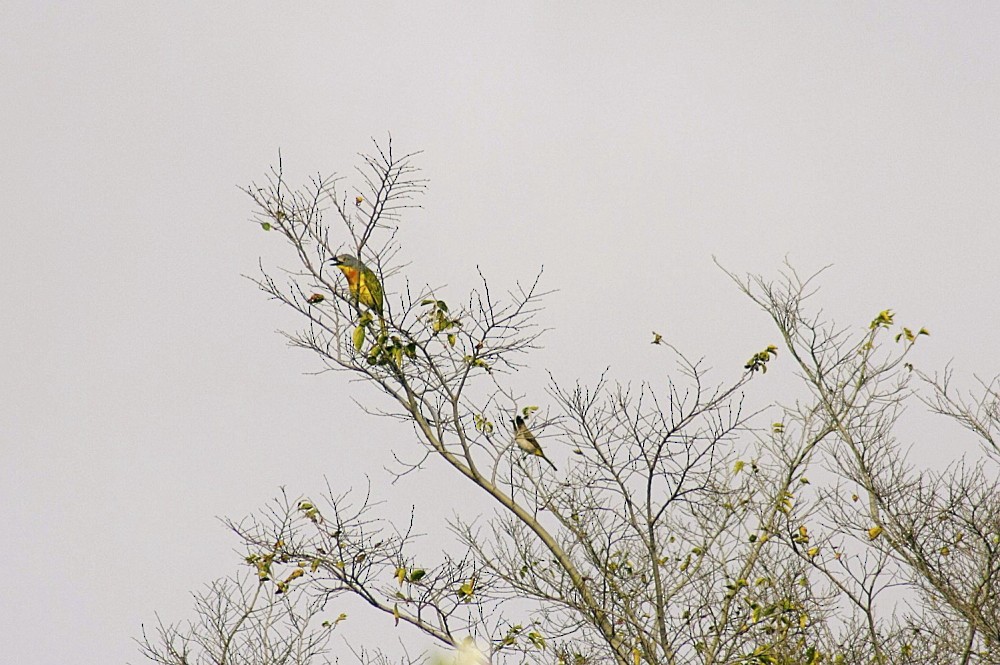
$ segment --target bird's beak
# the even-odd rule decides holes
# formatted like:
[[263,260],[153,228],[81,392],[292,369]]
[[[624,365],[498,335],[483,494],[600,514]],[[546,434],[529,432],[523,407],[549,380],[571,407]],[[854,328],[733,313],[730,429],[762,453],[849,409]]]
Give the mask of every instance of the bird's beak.
[[336,266],[340,265],[340,261],[337,257],[333,257],[333,258],[327,260],[326,263]]

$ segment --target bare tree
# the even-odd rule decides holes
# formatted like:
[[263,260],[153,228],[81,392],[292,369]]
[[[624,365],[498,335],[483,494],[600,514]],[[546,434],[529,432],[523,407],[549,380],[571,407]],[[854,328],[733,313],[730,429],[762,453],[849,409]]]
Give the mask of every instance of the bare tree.
[[[1000,663],[1000,504],[994,458],[935,471],[913,467],[893,433],[905,405],[915,398],[973,431],[994,454],[998,417],[996,383],[983,383],[983,394],[956,396],[948,373],[940,379],[915,371],[909,357],[925,330],[900,327],[889,309],[858,329],[837,326],[809,310],[816,275],[803,278],[790,267],[777,280],[729,274],[745,294],[772,318],[782,343],[757,352],[722,380],[657,336],[652,341],[675,361],[675,372],[661,384],[620,385],[604,379],[590,387],[549,379],[545,409],[513,390],[510,374],[538,344],[543,293],[539,280],[509,285],[502,296],[482,275],[464,303],[444,302],[435,289],[412,282],[420,267],[401,265],[396,229],[424,186],[410,154],[398,155],[390,142],[364,157],[356,188],[337,178],[317,178],[300,190],[288,189],[280,162],[263,185],[248,187],[261,228],[284,237],[297,263],[279,279],[263,268],[256,281],[264,292],[299,314],[304,327],[285,334],[292,345],[312,351],[325,368],[375,387],[386,398],[365,410],[412,424],[417,462],[398,461],[397,474],[424,473],[423,460],[439,459],[470,493],[492,501],[496,511],[487,519],[411,512],[405,521],[379,511],[377,487],[362,496],[329,492],[323,498],[282,498],[267,511],[229,524],[245,546],[251,577],[210,588],[197,605],[202,621],[183,633],[163,626],[143,651],[159,663],[231,663],[232,635],[241,635],[240,654],[259,648],[259,662],[303,662],[320,657],[332,622],[308,633],[309,620],[332,598],[347,594],[365,603],[403,636],[424,635],[451,649],[478,643],[484,662],[619,663]],[[799,401],[762,410],[745,407],[744,394],[780,355],[794,366],[804,391]],[[417,523],[440,529],[445,519],[458,541],[431,566],[414,552]],[[567,462],[545,464],[529,431]],[[296,661],[273,658],[274,644],[296,645]],[[270,625],[252,609],[266,586]],[[359,662],[389,662],[388,653],[358,650]],[[281,625],[285,641],[263,640]],[[189,660],[193,643],[202,660]]]

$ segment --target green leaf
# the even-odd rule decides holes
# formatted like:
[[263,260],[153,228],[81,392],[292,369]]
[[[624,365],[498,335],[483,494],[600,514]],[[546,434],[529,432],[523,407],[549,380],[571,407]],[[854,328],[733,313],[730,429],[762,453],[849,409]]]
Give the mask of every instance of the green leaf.
[[453,333],[449,333],[447,336],[447,340],[449,345],[453,347],[454,347],[457,341],[457,336]]
[[259,226],[265,231],[270,231],[272,228],[271,224],[268,222],[264,222]]
[[360,352],[364,344],[365,340],[365,328],[360,325],[355,328],[353,332],[352,337],[353,344],[355,349]]

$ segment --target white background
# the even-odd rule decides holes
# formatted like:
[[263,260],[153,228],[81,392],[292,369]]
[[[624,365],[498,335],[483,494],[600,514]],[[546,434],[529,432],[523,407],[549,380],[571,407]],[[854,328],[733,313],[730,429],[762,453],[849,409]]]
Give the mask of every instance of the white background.
[[[670,368],[648,343],[654,328],[694,356],[706,355],[722,377],[734,376],[750,354],[776,340],[766,323],[712,262],[713,254],[730,269],[775,275],[785,257],[806,273],[831,263],[817,301],[839,322],[863,327],[880,310],[892,306],[902,321],[931,329],[917,362],[931,370],[952,359],[964,373],[997,374],[1000,186],[1000,5],[993,3],[502,3],[288,2],[142,3],[5,1],[0,8],[0,307],[0,642],[6,663],[140,663],[132,638],[159,613],[167,621],[190,618],[190,591],[238,569],[236,541],[216,519],[250,514],[285,486],[294,495],[334,487],[384,486],[389,447],[411,446],[406,430],[371,419],[350,401],[343,377],[305,375],[318,366],[306,352],[288,350],[274,330],[297,323],[241,277],[264,263],[290,265],[277,237],[249,223],[250,201],[238,188],[263,175],[280,150],[292,179],[354,168],[357,154],[391,131],[400,150],[425,150],[418,161],[431,186],[401,232],[409,276],[458,300],[475,284],[478,265],[501,291],[545,268],[543,286],[553,290],[542,323],[553,329],[518,384],[544,404],[542,369],[591,382],[606,365],[619,380],[659,379]],[[953,428],[923,430],[914,452],[934,466],[954,457]],[[430,488],[444,515],[460,489]],[[391,620],[370,622],[375,645],[390,633]]]

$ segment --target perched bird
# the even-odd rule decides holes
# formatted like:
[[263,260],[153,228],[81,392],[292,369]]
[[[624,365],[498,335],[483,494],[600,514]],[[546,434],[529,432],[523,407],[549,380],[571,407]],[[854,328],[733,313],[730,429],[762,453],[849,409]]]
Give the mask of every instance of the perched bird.
[[515,433],[514,440],[519,448],[527,453],[540,457],[550,464],[554,470],[558,470],[554,463],[545,456],[536,438],[526,425],[524,420],[519,414],[513,422],[515,429]]
[[351,254],[341,254],[328,261],[333,265],[341,270],[348,282],[350,294],[356,301],[374,311],[380,318],[383,314],[383,304],[384,296],[382,286],[376,274],[361,261]]

